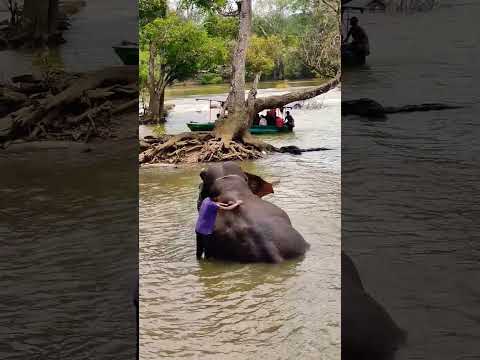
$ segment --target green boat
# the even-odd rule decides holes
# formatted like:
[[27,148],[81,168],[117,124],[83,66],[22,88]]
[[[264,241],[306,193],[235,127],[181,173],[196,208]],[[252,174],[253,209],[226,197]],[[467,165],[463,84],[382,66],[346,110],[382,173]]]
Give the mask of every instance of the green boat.
[[123,45],[115,46],[113,48],[115,52],[125,65],[138,65],[139,63],[139,47],[135,44],[130,43],[126,44],[121,43]]
[[[272,134],[291,132],[289,128],[285,126],[281,128],[277,128],[276,126],[252,126],[250,129],[250,133],[255,135]],[[190,122],[186,124],[191,131],[212,131],[215,125],[213,122],[207,123],[200,123]]]

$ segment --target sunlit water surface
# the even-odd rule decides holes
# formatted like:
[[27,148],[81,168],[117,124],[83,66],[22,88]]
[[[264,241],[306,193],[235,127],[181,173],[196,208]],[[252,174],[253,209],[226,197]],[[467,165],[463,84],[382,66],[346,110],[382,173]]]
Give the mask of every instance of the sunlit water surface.
[[[316,109],[293,111],[297,126],[292,134],[264,137],[269,142],[276,145],[297,145],[303,147],[329,146],[330,151],[306,153],[300,156],[284,155],[273,155],[261,160],[240,164],[243,168],[268,180],[279,180],[275,193],[264,198],[284,209],[290,216],[294,226],[312,246],[305,258],[277,265],[257,264],[237,264],[212,261],[196,261],[194,227],[197,216],[196,204],[201,166],[171,168],[159,167],[140,169],[140,187],[141,355],[141,359],[156,359],[164,357],[194,359],[338,359],[340,355],[340,261],[340,93],[338,89],[308,101],[305,105]],[[195,101],[195,96],[186,96],[168,100],[176,106],[165,127],[168,133],[187,131],[185,124],[189,120],[205,121],[209,115],[208,103]],[[260,96],[280,92],[273,89],[260,90]],[[148,128],[141,128],[141,134],[148,134]]]

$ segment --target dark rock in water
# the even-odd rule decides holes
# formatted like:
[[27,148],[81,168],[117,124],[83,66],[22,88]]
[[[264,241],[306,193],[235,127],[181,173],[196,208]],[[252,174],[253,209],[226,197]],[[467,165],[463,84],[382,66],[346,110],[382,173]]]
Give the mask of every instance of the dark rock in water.
[[342,289],[341,293],[342,303],[341,323],[342,331],[341,343],[342,351],[342,359],[347,360],[380,360],[393,359],[396,351],[406,342],[407,335],[405,331],[399,328],[383,306],[380,304],[365,291],[358,271],[353,262],[343,251],[341,255],[342,279]]
[[300,154],[304,152],[321,151],[329,150],[331,149],[322,147],[316,148],[312,148],[302,149],[296,146],[291,145],[289,146],[285,146],[278,149],[277,151],[281,153],[289,153],[295,155],[302,155]]
[[387,114],[407,112],[417,112],[441,110],[454,109],[461,108],[461,106],[452,105],[437,103],[427,103],[414,105],[394,106],[385,107],[372,99],[364,98],[354,100],[342,101],[342,115],[356,115],[372,119],[385,119]]
[[342,115],[355,115],[372,118],[385,118],[385,110],[383,106],[379,103],[371,99],[366,98],[362,98],[356,100],[342,101],[341,106],[341,111]]
[[301,155],[302,152],[301,149],[296,146],[286,146],[279,148],[279,152],[284,153],[289,153],[295,155]]

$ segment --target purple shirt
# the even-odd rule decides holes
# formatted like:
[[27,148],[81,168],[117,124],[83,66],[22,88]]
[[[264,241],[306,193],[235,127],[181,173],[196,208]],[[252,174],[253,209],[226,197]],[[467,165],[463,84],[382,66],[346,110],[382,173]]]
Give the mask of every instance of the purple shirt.
[[200,234],[205,235],[209,235],[213,233],[217,212],[219,206],[213,201],[208,197],[203,200],[199,211],[199,215],[196,226],[195,231]]

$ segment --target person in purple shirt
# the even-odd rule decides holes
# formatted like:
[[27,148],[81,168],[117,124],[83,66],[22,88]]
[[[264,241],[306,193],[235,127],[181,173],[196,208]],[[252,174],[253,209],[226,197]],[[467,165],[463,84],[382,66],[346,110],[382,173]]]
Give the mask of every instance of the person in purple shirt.
[[239,206],[242,202],[240,199],[235,202],[231,201],[230,200],[228,204],[217,202],[208,197],[203,200],[199,210],[199,216],[197,221],[195,230],[197,239],[197,249],[196,253],[197,259],[201,258],[203,253],[205,244],[212,235],[214,228],[218,209],[225,210],[232,210]]

